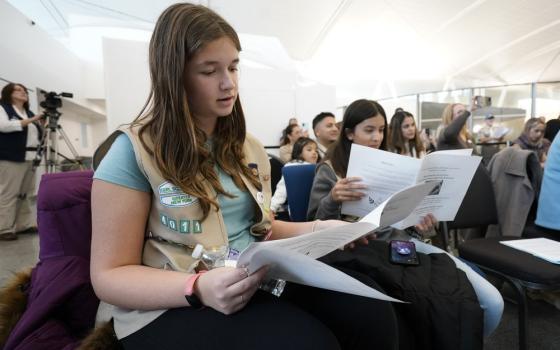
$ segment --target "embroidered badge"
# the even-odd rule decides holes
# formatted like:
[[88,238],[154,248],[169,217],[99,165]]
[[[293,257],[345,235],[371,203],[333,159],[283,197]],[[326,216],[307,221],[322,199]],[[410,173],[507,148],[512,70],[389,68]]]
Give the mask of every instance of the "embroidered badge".
[[264,202],[264,196],[263,192],[257,192],[256,195],[256,199],[259,204],[263,204]]
[[270,180],[270,176],[268,175],[263,175],[262,178],[263,181],[268,181]]
[[193,204],[199,199],[183,192],[180,187],[176,186],[169,182],[165,182],[158,187],[160,203],[167,207],[185,207]]

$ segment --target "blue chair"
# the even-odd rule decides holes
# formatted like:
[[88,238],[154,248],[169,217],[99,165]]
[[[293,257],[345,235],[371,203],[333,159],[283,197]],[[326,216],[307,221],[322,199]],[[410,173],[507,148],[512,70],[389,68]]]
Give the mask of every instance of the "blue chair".
[[302,164],[304,165],[285,166],[282,170],[286,188],[291,221],[298,222],[306,221],[309,199],[315,173],[316,165],[314,164]]

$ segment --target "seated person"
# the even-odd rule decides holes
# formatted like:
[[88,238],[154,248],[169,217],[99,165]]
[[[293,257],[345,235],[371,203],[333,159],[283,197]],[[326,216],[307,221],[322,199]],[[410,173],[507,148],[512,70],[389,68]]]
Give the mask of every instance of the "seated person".
[[[103,301],[115,306],[112,312],[115,333],[124,349],[305,349],[397,349],[399,340],[392,303],[352,295],[303,286],[290,299],[278,298],[258,288],[267,272],[267,266],[250,275],[245,268],[216,267],[206,272],[191,252],[198,243],[208,249],[228,247],[241,251],[256,240],[285,238],[340,224],[336,221],[293,223],[270,220],[269,209],[271,193],[269,160],[263,146],[253,137],[245,132],[245,122],[238,94],[238,70],[240,42],[235,30],[215,12],[201,5],[178,3],[167,8],[157,20],[149,47],[150,75],[153,80],[148,106],[132,123],[122,128],[123,135],[114,134],[98,149],[98,159],[107,151],[96,171],[92,187],[92,225],[91,280],[97,296]],[[287,284],[286,293],[295,284]]]
[[300,126],[296,124],[290,124],[283,130],[281,140],[281,145],[279,149],[279,156],[281,160],[285,163],[289,162],[292,158],[291,157],[294,143],[302,136],[302,131]]
[[397,110],[391,119],[388,136],[388,150],[392,152],[417,158],[423,158],[426,154],[425,148],[418,131],[412,114],[403,110]]
[[[292,160],[283,166],[292,166],[306,164],[315,164],[320,160],[317,144],[314,140],[304,137],[300,137],[294,145],[292,155]],[[284,178],[283,176],[277,184],[275,192],[271,200],[271,210],[274,214],[284,210],[284,206],[287,199],[287,193]]]
[[336,124],[335,116],[329,112],[321,112],[313,119],[312,124],[315,137],[318,145],[318,149],[320,157],[323,158],[325,155],[329,146],[335,142],[339,134],[339,130]]
[[[358,200],[365,195],[361,190],[367,188],[358,177],[346,177],[352,143],[383,150],[386,150],[386,115],[381,105],[374,101],[368,100],[356,100],[348,106],[343,117],[341,132],[338,140],[329,151],[323,161],[318,165],[310,197],[308,213],[308,219],[340,219],[348,221],[354,221],[358,218],[340,215],[342,202]],[[498,326],[503,309],[503,300],[499,292],[488,282],[459,259],[449,255],[459,269],[463,270],[474,288],[480,304],[484,312],[484,333],[487,337]],[[418,253],[444,253],[443,250],[414,239]],[[379,237],[404,239],[408,237],[401,231],[389,228],[376,233]],[[434,219],[430,214],[420,223],[415,228],[420,231],[425,231],[433,225]]]
[[542,118],[531,118],[526,121],[522,134],[513,142],[513,146],[518,148],[535,152],[542,167],[546,161],[548,150],[550,146],[550,141],[544,138],[545,127],[545,123]]

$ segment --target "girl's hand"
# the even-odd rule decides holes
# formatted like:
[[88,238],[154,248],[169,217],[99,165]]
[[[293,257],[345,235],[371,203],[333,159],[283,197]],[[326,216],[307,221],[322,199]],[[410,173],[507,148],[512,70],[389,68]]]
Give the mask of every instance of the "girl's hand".
[[358,177],[349,177],[337,181],[337,182],[331,191],[331,196],[334,201],[340,203],[346,201],[353,201],[360,200],[366,194],[358,190],[367,189],[367,186],[361,182],[362,179]]
[[250,276],[245,268],[235,268],[224,267],[211,270],[199,277],[194,286],[194,291],[203,304],[227,315],[237,312],[247,304],[260,285],[262,280],[268,271],[268,267],[263,267]]
[[432,214],[431,213],[422,218],[422,219],[420,223],[414,226],[417,231],[422,235],[426,235],[425,234],[430,232],[432,229],[438,225],[438,222]]

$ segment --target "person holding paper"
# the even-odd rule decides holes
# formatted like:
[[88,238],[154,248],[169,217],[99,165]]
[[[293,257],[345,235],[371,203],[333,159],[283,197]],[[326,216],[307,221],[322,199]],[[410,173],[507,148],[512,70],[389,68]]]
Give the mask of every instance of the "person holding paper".
[[[357,221],[355,217],[341,216],[341,206],[343,202],[359,200],[365,195],[362,191],[366,188],[359,177],[346,178],[351,147],[353,143],[365,146],[385,150],[386,130],[386,114],[381,105],[375,101],[362,99],[352,102],[347,108],[343,118],[341,132],[338,140],[329,151],[324,161],[318,165],[311,192],[308,213],[308,219],[340,219],[348,221]],[[498,325],[503,311],[503,300],[499,292],[487,281],[461,261],[438,248],[414,239],[417,252],[428,254],[433,253],[445,253],[454,261],[456,266],[465,273],[475,291],[481,306],[484,311],[484,335],[488,337]],[[379,238],[392,239],[406,239],[410,236],[402,231],[389,228],[376,232]],[[424,232],[436,225],[435,220],[431,214],[425,217],[414,227],[417,231]]]
[[[234,29],[216,13],[201,5],[181,3],[168,7],[158,19],[149,45],[149,63],[152,85],[148,101],[138,117],[108,138],[96,152],[96,169],[92,189],[92,223],[91,280],[96,293],[102,301],[115,305],[112,315],[116,335],[124,349],[374,349],[397,349],[398,341],[395,315],[390,303],[321,289],[306,288],[304,298],[296,293],[289,302],[257,289],[267,271],[266,266],[250,275],[246,268],[216,267],[206,272],[192,252],[196,246],[242,250],[256,240],[283,238],[342,224],[338,221],[295,223],[270,221],[270,164],[263,145],[246,132],[244,116],[238,94],[238,72],[240,41]],[[314,301],[315,311],[303,305],[307,297]]]
[[426,152],[418,131],[412,114],[403,110],[396,111],[391,120],[389,129],[388,146],[389,151],[403,155],[407,155],[416,158],[422,158],[425,156]]
[[507,132],[507,129],[502,127],[498,127],[494,125],[495,117],[493,114],[486,114],[484,120],[485,125],[479,130],[478,135],[478,141],[481,143],[490,143],[501,142]]

